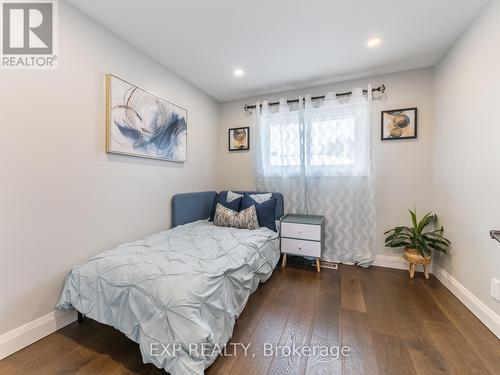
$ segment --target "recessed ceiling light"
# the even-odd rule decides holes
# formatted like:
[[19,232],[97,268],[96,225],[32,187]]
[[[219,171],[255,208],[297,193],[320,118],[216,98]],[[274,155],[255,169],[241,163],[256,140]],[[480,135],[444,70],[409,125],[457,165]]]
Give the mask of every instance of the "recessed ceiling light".
[[241,77],[245,74],[243,69],[239,68],[238,68],[234,70],[233,73],[236,77]]
[[381,39],[379,38],[373,38],[369,40],[367,44],[368,47],[374,47],[378,46],[381,42]]

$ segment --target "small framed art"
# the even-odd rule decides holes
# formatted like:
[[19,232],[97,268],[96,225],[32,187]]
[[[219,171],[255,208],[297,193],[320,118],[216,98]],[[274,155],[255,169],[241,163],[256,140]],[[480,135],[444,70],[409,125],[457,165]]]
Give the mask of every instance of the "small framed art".
[[406,109],[401,109],[382,111],[381,118],[381,140],[390,140],[413,139],[417,138],[417,108],[404,108]]
[[229,151],[238,151],[249,150],[250,144],[250,127],[241,127],[239,128],[232,128],[228,130],[228,147]]

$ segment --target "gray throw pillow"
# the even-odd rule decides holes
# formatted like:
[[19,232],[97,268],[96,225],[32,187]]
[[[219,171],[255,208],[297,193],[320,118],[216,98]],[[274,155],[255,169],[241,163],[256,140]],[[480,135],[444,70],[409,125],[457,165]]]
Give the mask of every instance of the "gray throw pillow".
[[229,202],[231,202],[243,196],[242,194],[235,193],[231,191],[228,191],[226,196],[226,200]]
[[215,226],[229,227],[233,227],[243,229],[258,229],[259,225],[255,206],[253,205],[249,207],[238,212],[225,207],[218,203],[216,207],[216,210],[213,222]]
[[259,204],[271,199],[272,197],[272,193],[263,193],[261,194],[249,194],[249,195],[255,202],[259,203]]

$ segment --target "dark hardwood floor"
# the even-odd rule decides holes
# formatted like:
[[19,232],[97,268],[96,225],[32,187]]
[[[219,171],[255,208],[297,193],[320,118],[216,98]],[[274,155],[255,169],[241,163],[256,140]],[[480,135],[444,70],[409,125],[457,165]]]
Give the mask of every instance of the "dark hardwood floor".
[[[433,276],[427,282],[419,272],[414,280],[409,280],[407,272],[376,267],[365,269],[349,266],[340,266],[340,271],[324,270],[318,275],[313,269],[293,264],[284,270],[277,269],[269,281],[261,286],[251,297],[243,313],[237,322],[231,342],[251,343],[248,356],[244,356],[244,350],[239,346],[236,356],[221,357],[205,372],[209,375],[218,374],[376,374],[382,375],[401,374],[500,374],[500,341]],[[16,374],[162,374],[166,373],[151,365],[143,365],[137,345],[116,330],[93,321],[87,320],[80,324],[74,323],[1,361],[0,375]],[[351,355],[335,360],[320,351],[300,356],[264,356],[263,343],[287,346],[338,347],[349,346]]]

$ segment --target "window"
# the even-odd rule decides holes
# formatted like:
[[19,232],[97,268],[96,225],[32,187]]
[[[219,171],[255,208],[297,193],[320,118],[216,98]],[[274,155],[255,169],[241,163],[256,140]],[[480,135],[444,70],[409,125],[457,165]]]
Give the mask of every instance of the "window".
[[[346,118],[316,120],[311,122],[310,131],[309,154],[309,162],[310,166],[321,166],[350,165],[354,164],[355,120],[353,117],[344,117]],[[301,155],[300,144],[300,127],[299,123],[291,123],[283,126],[278,123],[270,126],[270,141],[269,146],[270,164],[273,166],[300,166]]]
[[301,176],[316,176],[327,177],[344,176],[349,177],[366,176],[370,135],[368,121],[369,108],[366,101],[362,103],[344,104],[296,110],[286,110],[265,113],[260,119],[262,152],[260,158],[263,176],[276,177]]
[[344,117],[346,118],[316,120],[311,122],[310,132],[311,134],[309,145],[310,165],[314,167],[321,166],[334,166],[353,165],[355,162],[354,156],[355,132],[355,119],[352,117]]
[[270,141],[269,145],[270,149],[269,151],[270,159],[269,161],[271,166],[293,166],[295,167],[300,166],[300,128],[299,123],[291,123],[283,126],[278,123],[270,125]]

